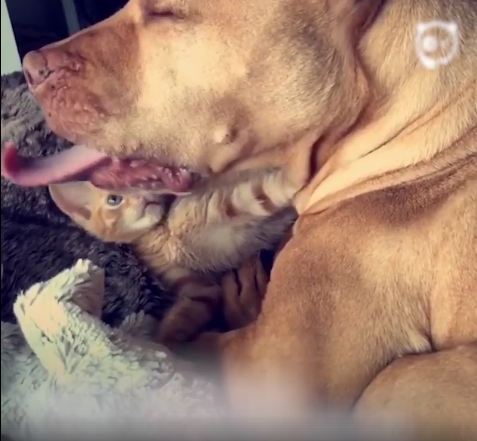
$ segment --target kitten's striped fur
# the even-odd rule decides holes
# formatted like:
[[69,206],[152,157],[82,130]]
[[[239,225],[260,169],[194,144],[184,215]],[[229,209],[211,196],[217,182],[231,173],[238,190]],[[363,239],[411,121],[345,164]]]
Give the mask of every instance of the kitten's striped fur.
[[[295,215],[289,204],[296,191],[295,186],[287,180],[281,171],[274,170],[234,182],[224,183],[215,187],[210,186],[193,194],[175,199],[169,206],[166,197],[141,194],[123,194],[121,203],[115,207],[108,206],[109,193],[85,183],[50,185],[50,193],[59,207],[74,220],[95,236],[106,241],[131,243],[138,254],[151,269],[162,276],[169,288],[177,295],[178,299],[161,323],[158,335],[159,340],[183,341],[190,338],[202,329],[215,315],[220,304],[222,296],[219,277],[223,271],[237,267],[246,259],[261,250],[273,247],[291,225]],[[82,191],[84,201],[78,206],[75,196],[78,190]],[[236,326],[242,323],[231,323]]]

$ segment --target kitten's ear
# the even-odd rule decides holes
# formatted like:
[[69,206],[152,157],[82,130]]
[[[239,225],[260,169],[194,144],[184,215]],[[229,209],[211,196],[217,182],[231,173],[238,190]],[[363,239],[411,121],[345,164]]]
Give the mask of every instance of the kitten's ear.
[[93,201],[94,201],[94,187],[88,182],[67,182],[69,183],[51,184],[48,186],[50,195],[52,199],[60,210],[79,224],[83,224],[91,218]]

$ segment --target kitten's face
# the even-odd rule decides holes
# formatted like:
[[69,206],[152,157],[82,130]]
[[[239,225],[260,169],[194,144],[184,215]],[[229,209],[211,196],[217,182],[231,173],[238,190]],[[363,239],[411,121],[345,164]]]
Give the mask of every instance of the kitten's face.
[[75,183],[55,184],[49,186],[50,194],[59,209],[87,231],[102,240],[110,242],[131,243],[160,224],[166,216],[168,201],[166,197],[146,193],[142,194],[114,194],[98,188],[87,182],[73,182]]

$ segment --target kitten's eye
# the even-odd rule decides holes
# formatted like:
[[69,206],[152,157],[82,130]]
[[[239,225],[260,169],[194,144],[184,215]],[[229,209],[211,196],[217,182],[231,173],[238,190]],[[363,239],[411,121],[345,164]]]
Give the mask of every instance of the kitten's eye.
[[107,196],[107,201],[106,199],[107,204],[111,207],[118,207],[123,201],[123,197],[119,195],[111,194]]

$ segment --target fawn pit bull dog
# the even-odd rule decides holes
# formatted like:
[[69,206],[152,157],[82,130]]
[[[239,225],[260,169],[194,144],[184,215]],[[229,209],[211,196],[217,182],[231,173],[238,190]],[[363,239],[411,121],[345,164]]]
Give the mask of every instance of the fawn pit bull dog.
[[[240,170],[282,165],[302,184],[294,203],[300,215],[291,237],[278,254],[259,317],[247,327],[213,338],[231,404],[256,402],[280,385],[289,385],[282,398],[306,409],[322,402],[352,408],[356,415],[371,409],[402,411],[424,428],[448,427],[454,438],[476,436],[477,393],[477,3],[473,0],[198,0],[133,0],[109,19],[70,38],[27,55],[23,63],[27,80],[53,130],[79,145],[70,151],[46,161],[22,160],[12,148],[4,152],[3,174],[22,185],[39,185],[81,178],[107,188],[162,186],[173,192],[186,191],[202,179]],[[416,49],[416,28],[435,19],[455,23],[460,48],[451,61],[433,69],[420,62]],[[442,30],[437,30],[433,41],[440,41]],[[435,57],[446,48],[435,47]],[[254,288],[244,282],[242,290]]]

